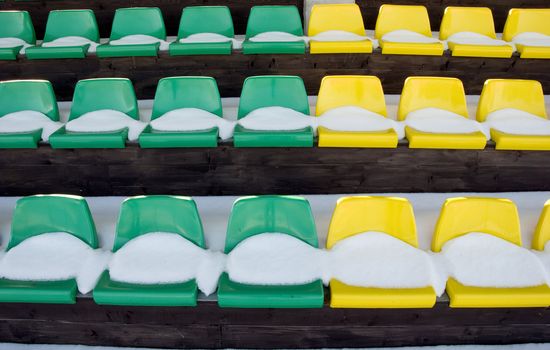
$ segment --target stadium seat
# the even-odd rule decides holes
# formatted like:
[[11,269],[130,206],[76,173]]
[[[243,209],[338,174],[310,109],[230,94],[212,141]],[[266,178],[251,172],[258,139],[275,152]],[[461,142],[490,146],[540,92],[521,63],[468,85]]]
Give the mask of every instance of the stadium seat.
[[[526,9],[513,8],[509,12],[504,28],[503,35],[503,39],[507,41],[512,42],[517,35],[526,32],[531,32],[543,34],[549,36],[550,34],[550,9]],[[519,52],[521,58],[529,58],[550,59],[550,47],[538,46],[527,46],[519,44],[516,44],[517,51]]]
[[[439,252],[444,244],[450,240],[471,232],[481,232],[493,235],[517,245],[522,246],[520,229],[519,216],[515,205],[511,200],[494,198],[459,197],[447,199],[443,205],[435,230],[432,242],[432,251]],[[512,288],[498,288],[466,286],[451,277],[447,282],[446,291],[450,298],[450,306],[460,308],[483,307],[545,307],[550,305],[550,288],[546,285],[532,287]]]
[[[202,109],[222,117],[223,115],[221,100],[215,79],[210,77],[172,77],[160,79],[153,104],[151,120],[153,120],[172,110],[183,108],[197,108]],[[203,131],[177,132],[165,132],[155,131],[149,125],[139,138],[140,147],[145,148],[190,147],[216,147],[218,143],[218,127]]]
[[[166,31],[162,13],[159,8],[154,7],[146,8],[120,8],[116,10],[113,21],[112,28],[109,40],[113,41],[129,35],[146,35],[158,38],[162,40],[166,40]],[[107,43],[97,46],[97,57],[109,57],[144,56],[157,56],[160,44],[159,43],[147,44],[121,45],[111,45]]]
[[[484,84],[477,110],[477,121],[484,122],[489,114],[495,111],[507,108],[512,108],[528,112],[547,120],[545,100],[541,83],[537,81],[533,80],[499,79],[489,79]],[[550,136],[538,135],[523,135],[506,133],[495,129],[491,129],[491,137],[496,143],[496,149],[501,150],[550,150]]]
[[[12,221],[11,237],[7,249],[11,249],[26,239],[43,233],[58,232],[70,233],[83,241],[95,250],[98,244],[95,227],[87,203],[84,198],[78,196],[58,195],[38,195],[23,198],[17,201]],[[7,302],[74,304],[77,286],[75,279],[57,281],[20,281],[0,279],[0,302]]]
[[[387,197],[358,196],[356,197],[346,197],[339,199],[332,217],[327,238],[327,249],[331,249],[339,241],[354,235],[370,231],[384,232],[413,246],[418,247],[416,227],[412,205],[405,198]],[[427,308],[434,306],[436,299],[436,293],[432,287],[418,288],[367,288],[347,285],[333,278],[330,282],[331,299],[330,306],[334,308]]]
[[[316,111],[316,115],[319,116],[328,111],[334,108],[349,106],[353,106],[360,107],[379,114],[383,116],[387,116],[384,94],[380,80],[374,76],[325,76],[322,80],[317,100]],[[381,131],[366,132],[350,131],[341,131],[331,130],[325,127],[318,127],[319,147],[358,147],[381,148],[396,148],[398,141],[398,134],[392,129]]]
[[[497,39],[494,24],[493,16],[490,8],[482,7],[458,7],[450,6],[445,9],[440,29],[440,40],[447,40],[451,35],[462,32],[471,32],[481,34],[493,39]],[[483,45],[463,44],[448,42],[448,46],[452,53],[452,56],[475,57],[485,57],[508,58],[512,56],[514,49],[509,45],[494,46],[492,45]]]
[[543,251],[547,242],[550,240],[550,200],[545,202],[544,206],[538,221],[535,231],[532,243],[532,248],[539,251]]
[[[41,80],[15,80],[0,82],[0,118],[8,114],[20,111],[29,110],[40,112],[44,114],[55,121],[59,121],[59,116],[58,107],[52,86],[49,81]],[[42,130],[38,129],[34,131],[23,133],[0,133],[0,148],[37,148],[38,143],[41,138]]]
[[393,5],[385,4],[380,7],[375,29],[375,37],[379,40],[382,54],[422,55],[429,55],[442,56],[444,49],[443,44],[438,42],[434,43],[418,43],[396,42],[389,42],[381,39],[386,34],[398,30],[407,30],[418,33],[431,38],[432,34],[427,9],[423,6],[399,5]]
[[255,6],[251,8],[248,20],[246,32],[246,37],[243,43],[243,54],[304,54],[306,45],[303,41],[289,42],[253,42],[248,39],[262,33],[275,31],[289,33],[298,36],[304,36],[299,10],[294,6]]
[[[237,200],[234,204],[230,216],[226,238],[225,253],[229,253],[237,244],[246,239],[257,234],[272,232],[289,234],[317,248],[318,242],[314,219],[309,204],[304,198],[291,196],[261,196],[259,197],[244,197]],[[218,305],[223,307],[258,308],[317,308],[323,306],[324,298],[323,284],[320,280],[304,285],[276,286],[266,286],[242,284],[231,281],[225,272],[218,283]]]
[[[137,101],[131,81],[125,78],[97,78],[93,79],[80,80],[76,85],[71,108],[68,120],[71,121],[87,113],[104,109],[112,109],[122,112],[135,119],[139,119]],[[127,128],[119,131],[102,133],[88,132],[68,132],[64,127],[50,135],[50,143],[53,148],[124,148],[128,133]]]
[[[43,42],[49,42],[63,37],[74,36],[83,37],[95,42],[99,42],[99,36],[98,27],[95,16],[92,10],[54,10],[49,13]],[[87,45],[60,47],[47,47],[39,46],[31,47],[26,50],[26,55],[28,59],[72,58],[85,58],[90,45],[86,44]]]
[[[154,232],[166,232],[180,235],[200,247],[205,248],[205,242],[201,220],[195,203],[191,198],[185,197],[157,195],[159,196],[140,196],[127,199],[122,204],[117,226],[113,250],[115,252],[131,240],[141,235]],[[118,282],[110,279],[109,272],[105,271],[93,292],[94,301],[98,304],[107,305],[160,306],[195,306],[197,302],[197,285],[195,280],[177,284],[143,285]]]
[[234,37],[234,31],[232,17],[228,6],[191,6],[183,9],[180,22],[177,41],[170,44],[169,52],[171,56],[182,55],[205,55],[220,54],[224,55],[231,54],[232,50],[232,41],[222,42],[200,43],[181,43],[178,41],[194,34],[207,33],[213,33],[218,34],[232,38]]
[[[309,21],[308,34],[311,37],[326,31],[344,31],[353,33],[358,35],[365,36],[365,29],[359,6],[356,4],[318,4],[313,6]],[[372,53],[372,42],[366,39],[363,41],[352,41],[346,42],[342,41],[328,42],[310,40],[310,53],[314,54],[329,53]]]
[[[0,11],[0,23],[3,23],[0,27],[0,38],[18,38],[23,40],[29,44],[34,45],[36,41],[34,28],[29,13],[26,11]],[[11,48],[0,48],[0,60],[15,60],[22,47],[23,46],[18,46]]]
[[[305,114],[309,114],[309,107],[307,95],[304,84],[301,78],[297,76],[253,76],[246,79],[244,83],[239,104],[238,113],[238,119],[243,118],[249,113],[256,109],[264,107],[277,106],[289,108]],[[313,131],[311,127],[293,131],[265,131],[249,130],[237,124],[234,133],[234,143],[235,147],[313,147]]]
[[[452,112],[468,118],[466,98],[462,82],[456,78],[432,77],[410,77],[406,79],[401,96],[398,109],[398,120],[403,121],[410,112],[420,109],[427,108],[438,108]],[[406,126],[405,131],[409,144],[410,148],[462,149],[483,149],[486,144],[486,137],[481,131],[470,133],[459,134],[443,133],[435,133],[425,132]]]

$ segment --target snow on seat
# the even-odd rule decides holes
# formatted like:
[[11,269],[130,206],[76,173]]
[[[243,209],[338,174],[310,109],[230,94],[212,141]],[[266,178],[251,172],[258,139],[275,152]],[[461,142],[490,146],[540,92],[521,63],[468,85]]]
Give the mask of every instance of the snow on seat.
[[50,143],[53,148],[124,148],[127,138],[131,141],[137,140],[140,133],[145,128],[146,124],[139,121],[139,116],[136,97],[131,81],[125,78],[98,78],[94,79],[80,80],[75,87],[71,109],[68,122],[64,127],[50,136]]
[[477,120],[484,123],[490,127],[491,138],[496,142],[496,149],[503,150],[550,150],[550,122],[547,118],[544,95],[540,82],[533,80],[499,79],[489,79],[484,84],[477,110]]
[[514,51],[513,45],[502,40],[498,40],[496,35],[493,16],[490,8],[482,7],[457,7],[451,6],[446,8],[442,19],[439,38],[447,41],[448,48],[451,50],[452,56],[473,57],[490,57],[507,58],[511,57]]
[[[484,149],[488,138],[481,130],[481,126],[475,121],[468,118],[466,98],[462,82],[456,78],[434,77],[410,77],[405,80],[398,108],[398,120],[406,122],[405,132],[411,148],[467,149]],[[407,120],[412,112],[415,117]]]
[[[313,6],[310,17],[308,29],[308,35],[310,38],[310,53],[314,54],[327,53],[371,53],[373,49],[372,41],[365,35],[365,29],[362,16],[358,5],[354,4],[318,4]],[[355,40],[351,41],[343,40],[338,40],[324,41],[316,40],[316,36],[322,37],[323,34],[338,33],[338,32],[349,33],[359,37]]]
[[383,54],[420,55],[432,55],[439,56],[443,55],[444,48],[444,44],[437,39],[432,37],[432,34],[427,10],[425,6],[403,5],[391,5],[385,4],[380,7],[375,29],[375,38],[378,39]]
[[49,13],[46,26],[43,43],[39,46],[32,47],[26,50],[27,59],[73,58],[85,58],[88,52],[95,53],[96,46],[99,45],[99,36],[98,27],[95,16],[92,10],[54,10]]
[[452,307],[547,307],[550,303],[550,289],[547,284],[541,263],[532,252],[521,247],[521,237],[518,212],[514,203],[508,199],[468,197],[449,198],[444,203],[437,223],[432,241],[432,250],[442,256],[442,260],[446,263],[449,276],[446,289]]
[[29,13],[26,11],[0,11],[0,23],[2,24],[0,27],[0,60],[16,60],[18,53],[23,53],[27,47],[34,45],[36,41],[34,29]]
[[116,57],[139,56],[156,56],[159,50],[167,50],[169,45],[166,41],[166,31],[162,13],[159,8],[153,7],[148,8],[144,7],[138,8],[121,8],[116,10],[113,21],[109,42],[98,46],[96,50],[98,57]]
[[527,58],[550,59],[550,9],[528,9],[513,8],[509,12],[504,28],[503,35],[503,40],[514,43],[521,58]]
[[[250,237],[271,232],[289,235],[305,243],[313,248],[317,248],[318,242],[314,219],[308,202],[304,198],[292,196],[261,196],[257,197],[244,197],[239,199],[234,203],[229,220],[226,238],[225,253],[229,255],[238,244]],[[226,272],[219,281],[218,290],[218,306],[225,307],[263,308],[317,308],[323,306],[324,298],[323,284],[320,279],[309,283],[294,285],[263,285],[238,283],[231,280]]]

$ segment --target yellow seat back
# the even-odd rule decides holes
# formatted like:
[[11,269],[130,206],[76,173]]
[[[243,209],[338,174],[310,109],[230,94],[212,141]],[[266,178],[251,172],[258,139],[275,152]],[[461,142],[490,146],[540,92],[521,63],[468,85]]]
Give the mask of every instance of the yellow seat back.
[[550,35],[550,9],[524,9],[513,8],[509,12],[504,28],[503,35],[503,39],[510,42],[515,36],[524,32],[535,32]]
[[363,20],[359,6],[356,4],[317,4],[312,7],[308,29],[308,36],[313,36],[325,31],[334,30],[338,30],[350,32],[364,36],[365,34],[365,29]]
[[414,5],[391,5],[385,4],[380,7],[375,28],[375,35],[376,39],[380,39],[384,34],[397,30],[409,30],[428,36],[432,36],[428,13],[426,7]]
[[496,35],[493,17],[491,9],[484,7],[457,7],[451,6],[446,8],[443,17],[440,28],[440,39],[445,40],[452,35],[459,32],[473,32],[488,36],[496,40]]
[[538,116],[542,118],[547,118],[544,96],[542,86],[540,82],[533,80],[505,79],[489,79],[485,81],[477,108],[476,119],[481,122],[485,121],[488,114],[497,110],[508,108],[512,108],[522,110]]
[[535,231],[532,243],[532,248],[540,251],[544,250],[544,246],[550,239],[550,200],[545,202],[545,203],[542,211],[537,225]]
[[326,246],[329,249],[337,242],[353,235],[369,231],[374,231],[383,232],[402,240],[415,247],[418,247],[415,219],[412,206],[406,198],[390,197],[359,196],[339,198],[330,223]]
[[432,241],[432,251],[439,252],[444,244],[448,241],[459,236],[473,232],[481,232],[490,234],[521,246],[521,238],[519,216],[516,206],[511,200],[494,198],[464,197],[448,198],[443,205],[435,229],[434,235]]
[[333,108],[348,106],[357,106],[382,115],[387,116],[384,93],[381,82],[378,77],[372,76],[325,76],[322,80],[318,96],[316,107],[316,115],[318,116]]
[[439,108],[453,112],[468,118],[468,113],[465,93],[462,82],[456,78],[434,77],[408,77],[405,81],[400,100],[398,110],[398,120],[405,120],[407,114],[418,109],[429,108]]

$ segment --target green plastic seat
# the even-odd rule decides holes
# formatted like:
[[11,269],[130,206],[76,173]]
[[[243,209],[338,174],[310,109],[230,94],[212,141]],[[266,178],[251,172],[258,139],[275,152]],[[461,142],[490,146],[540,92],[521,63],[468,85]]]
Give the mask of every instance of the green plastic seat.
[[[109,109],[120,111],[133,118],[139,121],[139,115],[136,96],[131,81],[125,78],[99,78],[93,79],[80,80],[75,87],[70,114],[68,120],[70,121],[80,117],[86,113],[98,110]],[[128,135],[128,129],[105,133],[93,133],[69,132],[63,127],[51,135],[49,140],[52,148],[124,148]]]
[[[221,99],[215,79],[210,77],[171,77],[161,79],[158,84],[153,105],[151,120],[153,120],[172,110],[183,108],[198,108],[223,117]],[[140,136],[139,141],[140,147],[145,148],[202,147],[216,147],[218,144],[218,129],[217,127],[202,131],[176,132],[166,132],[154,131],[149,125]]]
[[[59,116],[58,107],[52,85],[49,81],[43,80],[14,80],[0,82],[0,118],[10,113],[26,110],[31,110],[43,113],[54,121],[59,121]],[[0,148],[36,148],[41,138],[42,130],[38,129],[34,131],[22,133],[0,133]]]
[[[28,238],[50,232],[67,232],[80,239],[93,248],[97,248],[98,244],[95,226],[87,203],[84,198],[78,196],[60,195],[38,195],[23,198],[17,201],[13,216],[10,240],[7,249],[11,249]],[[46,303],[67,304],[74,304],[77,288],[75,279],[59,281],[19,281],[0,279],[0,302]]]
[[[191,198],[174,196],[140,196],[125,200],[122,205],[116,231],[116,235],[113,250],[115,252],[131,240],[141,235],[153,232],[168,232],[178,234],[204,249],[205,245],[202,225],[195,202]],[[194,280],[183,283],[159,285],[141,285],[117,282],[111,280],[108,271],[105,271],[93,292],[93,298],[97,304],[118,305],[149,306],[195,306],[197,302],[197,285]]]
[[[99,42],[99,36],[98,27],[93,10],[54,10],[49,13],[45,31],[44,42],[49,42],[63,37],[72,36],[77,36],[84,37],[95,42]],[[31,47],[26,50],[26,55],[28,59],[42,59],[65,58],[85,58],[90,45],[86,44],[87,45],[60,47],[45,47],[39,46]]]
[[[319,245],[313,217],[308,201],[301,197],[289,196],[260,196],[258,197],[244,197],[239,199],[234,203],[229,220],[225,248],[225,253],[231,252],[241,241],[254,235],[269,232],[285,233],[295,237],[315,247]],[[281,286],[265,286],[241,284],[231,281],[227,274],[223,274],[218,285],[218,303],[220,307],[261,308],[318,308],[323,306],[324,300],[324,290],[321,280],[303,285]]]
[[[110,36],[110,41],[119,39],[125,36],[141,34],[155,37],[164,40],[166,39],[166,31],[161,9],[154,7],[138,7],[134,8],[123,8],[117,9],[114,16],[112,28]],[[98,57],[117,57],[140,56],[157,56],[160,43],[152,44],[126,45],[113,45],[105,44],[97,46],[96,53]]]
[[[29,44],[34,45],[36,41],[34,28],[29,13],[26,11],[0,11],[0,38],[20,38]],[[18,54],[22,47],[21,46],[10,48],[0,48],[0,60],[16,60]]]
[[234,37],[234,30],[232,18],[229,8],[226,6],[191,6],[183,9],[180,22],[177,41],[171,44],[169,49],[170,55],[174,56],[181,55],[227,55],[232,53],[232,42],[206,43],[180,43],[179,40],[187,37],[193,34],[206,33],[214,33],[223,35],[232,38]]
[[[238,112],[238,119],[243,118],[249,113],[256,109],[264,107],[277,106],[289,108],[305,114],[309,115],[309,105],[307,95],[303,81],[300,77],[294,76],[254,76],[246,79],[243,86]],[[234,131],[234,143],[235,147],[313,147],[313,131],[311,127],[307,127],[299,130],[287,131],[260,131],[247,129],[237,124]]]
[[243,54],[305,54],[305,44],[303,41],[291,42],[253,42],[248,39],[261,33],[275,31],[284,32],[299,36],[304,36],[302,24],[299,12],[296,6],[254,6],[251,9],[247,25],[245,41],[243,43]]

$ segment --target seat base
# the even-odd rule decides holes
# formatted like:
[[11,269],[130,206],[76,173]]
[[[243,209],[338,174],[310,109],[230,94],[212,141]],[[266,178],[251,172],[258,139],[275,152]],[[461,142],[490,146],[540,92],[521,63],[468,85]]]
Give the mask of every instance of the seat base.
[[83,148],[125,148],[126,142],[128,135],[128,130],[126,129],[120,131],[109,133],[72,133],[66,131],[65,126],[50,136],[49,141],[52,148],[57,149],[70,148],[68,149]]
[[371,40],[366,40],[364,41],[342,42],[330,42],[310,41],[310,54],[319,54],[342,53],[372,53],[373,49]]
[[405,129],[406,137],[409,142],[409,148],[447,149],[473,149],[480,150],[485,148],[487,141],[486,137],[481,131],[477,132],[464,134],[434,133],[423,132],[412,128],[406,125]]
[[414,55],[421,55],[442,56],[444,51],[444,47],[442,43],[408,43],[386,42],[380,40],[380,46],[382,50],[382,54]]
[[289,42],[252,42],[247,39],[244,41],[242,46],[244,54],[305,54],[305,44],[303,41]]
[[450,51],[451,49],[452,56],[459,57],[479,57],[502,58],[511,58],[514,51],[512,47],[508,45],[497,46],[485,45],[457,44],[450,42],[448,44]]
[[41,139],[42,129],[27,133],[18,133],[0,134],[0,148],[3,149],[28,148],[37,148],[39,140]]
[[60,304],[74,304],[76,300],[77,285],[75,279],[60,281],[20,281],[0,279],[0,302],[25,303],[37,303]]
[[313,131],[311,127],[307,127],[303,129],[290,131],[264,131],[250,130],[238,125],[234,128],[234,146],[237,147],[313,147]]
[[139,144],[141,148],[176,148],[199,147],[216,147],[218,144],[218,128],[213,128],[205,131],[183,132],[163,132],[153,131],[149,125],[139,137]]
[[0,60],[16,60],[19,52],[21,50],[22,46],[16,46],[18,47],[6,48],[0,48]]
[[525,135],[511,134],[505,133],[491,128],[491,138],[496,143],[495,149],[500,150],[533,150],[546,151],[550,150],[550,136],[538,135]]
[[519,45],[516,45],[517,49],[520,54],[520,58],[545,59],[550,59],[550,47],[539,47]]
[[29,47],[25,52],[27,59],[33,60],[34,59],[57,59],[80,58],[85,58],[90,45],[86,44],[81,46],[59,47],[42,47],[38,46],[34,47]]
[[396,148],[398,143],[398,134],[392,129],[382,131],[370,132],[346,131],[337,131],[322,127],[318,127],[318,133],[319,139],[318,143],[319,147],[338,147],[361,148]]
[[156,43],[152,44],[147,44],[125,45],[115,45],[103,44],[98,46],[96,50],[97,56],[101,58],[112,57],[146,57],[157,56],[158,50],[161,43]]
[[171,56],[194,55],[230,55],[232,52],[232,42],[228,41],[229,42],[209,43],[171,43],[169,47],[169,53]]

